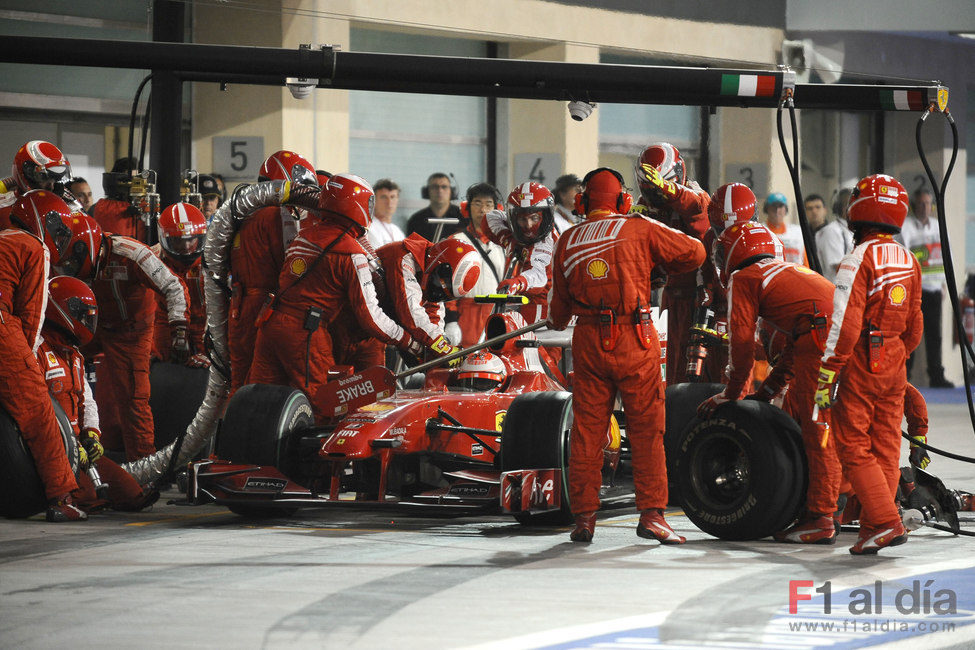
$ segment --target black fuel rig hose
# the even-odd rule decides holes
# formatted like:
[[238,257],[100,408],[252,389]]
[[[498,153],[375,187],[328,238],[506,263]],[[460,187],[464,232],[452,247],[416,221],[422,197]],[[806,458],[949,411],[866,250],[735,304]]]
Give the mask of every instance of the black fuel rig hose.
[[[916,127],[916,145],[923,166],[935,194],[943,261],[945,268],[945,278],[952,310],[952,316],[960,346],[960,350],[967,403],[971,422],[975,433],[975,403],[973,403],[971,379],[967,370],[969,359],[975,364],[975,352],[966,336],[960,307],[953,263],[950,248],[945,209],[945,190],[957,157],[958,147],[958,132],[956,124],[947,109],[939,111],[933,103],[921,114]],[[928,117],[936,112],[944,116],[952,131],[952,154],[942,180],[939,184],[925,155],[921,138],[922,128]],[[975,459],[942,452],[942,451],[924,446],[932,451],[966,462],[975,463]]]
[[[816,249],[814,235],[810,228],[805,212],[803,196],[801,191],[799,173],[799,160],[798,133],[794,102],[790,91],[779,105],[777,112],[777,130],[780,146],[791,178],[797,206],[797,215],[803,238],[805,251],[810,268],[821,275],[822,271]],[[783,122],[783,107],[788,108],[792,134],[792,155],[790,156],[784,135]]]

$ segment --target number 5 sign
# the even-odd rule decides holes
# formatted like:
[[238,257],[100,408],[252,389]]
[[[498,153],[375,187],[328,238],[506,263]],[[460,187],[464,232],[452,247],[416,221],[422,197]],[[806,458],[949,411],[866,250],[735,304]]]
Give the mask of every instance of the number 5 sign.
[[223,175],[226,180],[235,181],[256,181],[261,166],[264,160],[264,139],[260,136],[221,136],[213,138],[213,172]]

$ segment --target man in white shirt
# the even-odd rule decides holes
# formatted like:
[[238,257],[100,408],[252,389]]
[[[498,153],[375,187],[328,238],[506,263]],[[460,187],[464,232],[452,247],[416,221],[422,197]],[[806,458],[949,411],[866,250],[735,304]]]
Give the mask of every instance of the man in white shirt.
[[827,224],[815,233],[815,242],[823,275],[835,284],[835,279],[841,259],[853,250],[853,236],[847,225],[846,214],[851,190],[844,189],[839,192],[833,210],[835,219]]
[[573,213],[576,195],[581,193],[583,188],[581,179],[574,174],[566,174],[557,178],[553,192],[555,201],[554,226],[557,233],[561,234],[577,223],[581,219]]
[[450,305],[446,316],[445,336],[455,345],[466,347],[478,343],[482,338],[484,323],[493,310],[493,305],[474,303],[474,296],[496,293],[497,285],[504,276],[506,259],[504,248],[491,240],[482,230],[482,222],[491,210],[502,209],[502,197],[496,188],[488,183],[476,183],[467,189],[465,202],[460,206],[464,218],[466,229],[451,236],[473,245],[481,257],[481,273],[473,290],[466,297],[462,297]]
[[383,245],[402,240],[406,237],[403,232],[392,220],[398,206],[400,187],[390,179],[385,178],[377,181],[373,187],[375,194],[374,218],[367,232],[367,237],[373,248],[377,249]]
[[785,223],[788,212],[788,200],[784,194],[777,192],[769,194],[762,208],[766,218],[766,224],[772,232],[776,234],[782,243],[785,261],[802,265],[807,265],[801,229],[797,224]]
[[[938,219],[932,216],[932,194],[928,189],[920,188],[913,193],[911,202],[912,212],[905,220],[901,233],[904,245],[919,261],[922,272],[922,292],[921,310],[923,315],[925,352],[927,357],[929,385],[936,388],[953,388],[953,384],[945,378],[942,362],[942,339],[941,330],[943,295],[945,280]],[[909,377],[914,358],[913,353],[906,364]]]

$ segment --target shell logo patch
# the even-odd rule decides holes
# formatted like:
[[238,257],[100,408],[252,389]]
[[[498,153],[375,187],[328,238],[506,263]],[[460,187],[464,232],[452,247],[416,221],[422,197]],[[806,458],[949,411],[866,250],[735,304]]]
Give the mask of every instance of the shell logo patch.
[[907,296],[906,288],[901,284],[895,284],[890,288],[888,296],[892,305],[897,306],[902,305]]
[[608,263],[604,260],[600,258],[595,258],[588,263],[586,267],[587,272],[593,280],[599,280],[607,278],[609,268]]
[[47,361],[50,368],[54,368],[60,365],[58,360],[54,353],[50,351],[47,351],[46,354]]
[[815,272],[810,269],[806,267],[801,266],[797,266],[796,271],[800,273],[809,275],[810,274],[815,274]]
[[298,258],[291,262],[290,266],[290,270],[292,274],[296,276],[300,276],[304,274],[307,268],[307,265],[304,259]]

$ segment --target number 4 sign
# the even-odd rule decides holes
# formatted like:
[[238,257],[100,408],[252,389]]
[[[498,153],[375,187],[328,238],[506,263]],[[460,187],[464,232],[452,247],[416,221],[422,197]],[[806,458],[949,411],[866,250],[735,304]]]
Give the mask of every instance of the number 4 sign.
[[235,181],[256,181],[261,166],[264,160],[264,139],[260,136],[221,136],[213,138],[213,172],[223,175],[226,180]]
[[526,181],[534,181],[550,188],[554,186],[555,180],[561,172],[561,155],[557,153],[526,153],[514,155],[513,183],[517,184]]

